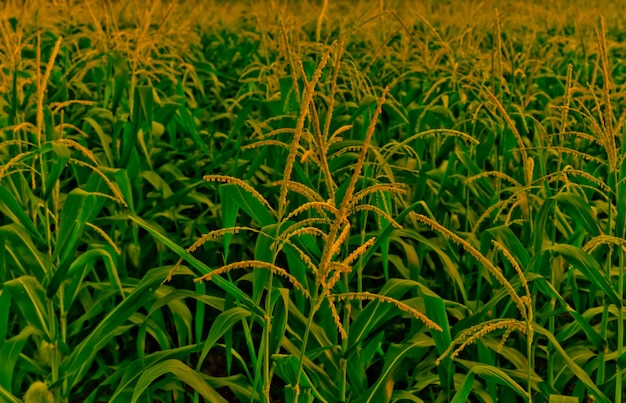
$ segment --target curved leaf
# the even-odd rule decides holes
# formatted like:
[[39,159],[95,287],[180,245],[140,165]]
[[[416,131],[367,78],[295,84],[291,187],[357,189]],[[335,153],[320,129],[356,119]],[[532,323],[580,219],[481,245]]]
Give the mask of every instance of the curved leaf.
[[30,218],[26,213],[24,209],[15,199],[5,186],[0,186],[0,211],[6,216],[26,230],[31,237],[42,245],[46,245],[46,241],[42,237]]
[[159,377],[167,373],[171,373],[183,382],[190,386],[201,395],[209,402],[222,402],[227,403],[227,401],[214,389],[196,372],[179,360],[175,359],[169,359],[158,363],[144,370],[137,383],[133,392],[131,403],[136,403],[145,390]]
[[19,403],[23,402],[20,399],[16,397],[8,391],[1,385],[0,386],[0,397],[3,402],[12,403]]
[[197,364],[196,370],[199,371],[209,351],[217,341],[221,337],[237,323],[242,320],[250,316],[251,313],[247,310],[241,307],[234,307],[224,312],[221,313],[214,321],[209,332],[208,338],[204,341],[201,354]]
[[390,400],[393,390],[393,386],[396,374],[400,372],[400,368],[404,361],[410,358],[412,362],[419,361],[420,357],[428,350],[424,348],[423,342],[418,343],[406,344],[391,344],[386,354],[383,369],[376,383],[369,389],[365,395],[359,397],[356,402],[374,403],[386,401]]
[[602,267],[595,258],[577,247],[565,244],[558,244],[546,248],[533,258],[530,263],[529,267],[540,259],[544,253],[558,254],[562,256],[575,268],[581,271],[585,277],[597,287],[601,289],[612,303],[619,307],[621,306],[621,300],[606,278]]
[[15,302],[18,306],[23,316],[30,325],[37,329],[48,343],[52,343],[53,336],[51,319],[48,315],[47,302],[44,289],[34,276],[22,276],[16,279],[8,281],[4,284],[4,288],[10,292]]
[[69,387],[66,394],[70,392],[71,388],[79,382],[89,369],[97,353],[101,349],[120,331],[120,327],[144,304],[168,276],[171,270],[168,266],[150,270],[132,292],[108,314],[82,342],[76,346],[60,369],[67,374]]
[[610,401],[596,385],[587,372],[577,365],[575,361],[572,359],[558,342],[552,333],[536,323],[533,323],[533,328],[534,332],[546,337],[551,344],[551,346],[555,349],[563,359],[567,365],[569,370],[573,372],[576,377],[586,386],[599,402],[606,403],[610,403]]
[[[193,256],[182,247],[178,245],[162,234],[152,226],[138,216],[130,215],[128,217],[150,233],[156,239],[161,242],[186,261],[194,268],[204,274],[210,273],[211,269]],[[219,276],[215,276],[210,280],[225,291],[235,299],[245,304],[250,308],[252,312],[260,316],[264,316],[264,311],[246,294],[231,282]]]
[[526,401],[528,400],[528,395],[526,391],[506,373],[500,369],[496,367],[488,365],[475,365],[469,370],[472,372],[483,377],[492,379],[499,383],[512,389]]

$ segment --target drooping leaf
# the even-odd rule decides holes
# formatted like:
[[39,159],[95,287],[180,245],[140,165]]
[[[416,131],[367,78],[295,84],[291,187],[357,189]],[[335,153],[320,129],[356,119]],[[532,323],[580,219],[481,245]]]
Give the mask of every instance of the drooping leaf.
[[233,307],[224,312],[221,313],[214,321],[207,337],[204,341],[202,347],[202,351],[198,360],[196,370],[199,371],[204,361],[210,350],[218,340],[221,337],[235,325],[242,320],[250,316],[250,312],[244,308],[238,307]]
[[554,348],[567,365],[569,370],[573,372],[576,377],[584,384],[599,402],[606,403],[610,403],[610,401],[602,391],[598,387],[586,371],[581,368],[567,353],[553,335],[548,330],[536,323],[533,323],[533,329],[536,334],[546,337],[550,343],[551,347]]
[[5,186],[0,186],[0,210],[4,215],[8,217],[21,227],[25,229],[29,236],[41,245],[46,245],[45,241],[31,220],[26,213],[24,208],[17,202],[13,196]]
[[390,400],[393,390],[393,386],[396,381],[395,377],[401,372],[400,369],[405,360],[410,360],[414,363],[427,351],[418,343],[408,343],[406,344],[391,344],[386,354],[382,371],[374,385],[363,395],[358,397],[354,402],[361,403],[372,403],[386,401]]
[[507,374],[499,368],[489,365],[475,365],[471,367],[470,371],[485,378],[489,378],[494,380],[498,383],[507,387],[514,391],[523,399],[528,400],[528,395],[524,389]]
[[234,203],[253,219],[261,226],[267,226],[276,223],[276,219],[270,210],[268,210],[267,206],[251,194],[235,184],[224,184],[219,187],[220,198],[223,204]]
[[16,373],[16,366],[25,346],[29,339],[39,333],[33,326],[27,326],[16,335],[7,340],[5,340],[0,349],[0,362],[2,363],[0,366],[0,387],[3,387],[8,393],[12,393],[12,386],[14,374]]
[[97,203],[97,196],[78,188],[70,192],[67,197],[62,208],[56,247],[53,254],[53,261],[58,261],[59,263],[55,273],[47,286],[47,294],[49,298],[55,295],[60,285],[66,278],[67,272],[73,260],[85,229],[86,223],[93,222],[98,212],[99,203]]
[[[155,238],[181,257],[197,270],[203,275],[209,273],[211,269],[193,256],[183,248],[175,243],[142,219],[133,215],[129,215],[129,218],[138,224],[147,231]],[[261,316],[264,315],[263,311],[252,299],[235,285],[219,276],[215,276],[210,280],[215,284],[219,286],[231,296],[237,300],[245,304],[254,313]]]
[[[0,227],[0,236],[3,240],[5,245],[10,246],[12,250],[7,252],[13,255],[16,260],[16,264],[23,269],[23,274],[32,274],[40,281],[44,281],[48,273],[50,265],[50,257],[39,251],[26,231],[17,224],[11,223]],[[14,269],[12,276],[19,275],[19,271]],[[5,275],[9,274],[9,272],[2,274]]]
[[21,400],[12,394],[1,385],[0,386],[0,398],[4,401],[8,403],[22,403],[22,400]]
[[55,187],[55,183],[59,180],[71,156],[71,150],[65,145],[56,143],[52,143],[53,153],[54,155],[46,177],[45,188],[45,192],[43,195],[44,200],[47,200],[49,196]]
[[96,355],[110,340],[128,320],[154,293],[159,286],[167,277],[171,269],[167,267],[151,269],[129,295],[104,317],[96,327],[86,336],[84,340],[75,347],[60,368],[67,376],[67,381],[70,388],[78,384],[88,371]]
[[53,327],[52,318],[50,318],[44,289],[34,276],[22,276],[6,282],[3,287],[7,291],[11,293],[13,299],[19,308],[23,316],[30,325],[39,332],[46,342],[53,343]]
[[203,396],[208,401],[217,403],[222,402],[227,403],[227,401],[196,372],[179,360],[171,359],[158,363],[145,369],[142,373],[133,392],[131,403],[137,402],[145,390],[159,377],[168,373],[172,373],[176,378],[188,385]]
[[532,279],[533,283],[538,285],[539,289],[547,296],[554,298],[562,304],[565,308],[567,313],[569,313],[575,319],[577,324],[584,332],[588,339],[596,349],[603,351],[607,344],[607,340],[603,338],[598,334],[584,317],[577,311],[569,306],[569,305],[561,295],[554,288],[551,283],[542,276],[536,275],[536,278]]
[[585,252],[580,248],[566,244],[558,244],[546,248],[542,251],[534,256],[529,264],[529,268],[534,266],[546,253],[554,255],[555,254],[561,256],[576,269],[580,270],[587,279],[604,292],[608,299],[617,306],[621,306],[621,301],[620,299],[605,276],[603,268],[594,257]]
[[589,203],[584,200],[580,195],[570,192],[562,192],[550,197],[557,202],[559,207],[567,212],[568,216],[576,223],[580,223],[589,233],[592,236],[597,236],[601,234],[601,230],[598,224],[598,219],[592,211]]

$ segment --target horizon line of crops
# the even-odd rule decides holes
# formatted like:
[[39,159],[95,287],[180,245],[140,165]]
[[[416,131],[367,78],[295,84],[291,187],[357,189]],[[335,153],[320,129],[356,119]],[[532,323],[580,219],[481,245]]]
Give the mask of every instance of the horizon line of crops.
[[467,4],[454,7],[434,3],[400,14],[401,2],[363,3],[339,22],[341,2],[322,2],[311,19],[296,18],[299,7],[276,1],[256,12],[239,3],[223,7],[233,25],[200,26],[203,17],[189,13],[192,3],[95,2],[6,3],[2,23],[2,126],[0,150],[0,282],[0,396],[7,401],[120,401],[157,400],[264,401],[511,400],[538,401],[621,400],[625,365],[623,301],[626,206],[622,81],[620,34],[617,21],[601,19],[590,4],[589,17],[573,6],[559,12],[521,1],[501,10]]

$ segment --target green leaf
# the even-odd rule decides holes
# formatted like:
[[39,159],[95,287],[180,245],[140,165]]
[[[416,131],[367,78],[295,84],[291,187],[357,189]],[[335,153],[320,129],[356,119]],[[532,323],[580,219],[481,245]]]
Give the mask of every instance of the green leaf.
[[233,307],[222,313],[213,321],[208,335],[203,344],[202,351],[195,370],[200,371],[203,363],[210,350],[217,341],[229,330],[236,324],[242,320],[250,316],[250,312],[242,307]]
[[[48,273],[50,261],[48,256],[40,252],[34,244],[26,231],[21,227],[14,223],[0,227],[0,235],[4,240],[8,240],[11,251],[14,256],[18,260],[17,264],[24,268],[24,272],[34,275],[39,281],[43,281]],[[18,274],[16,269],[13,275]]]
[[271,320],[271,327],[269,345],[270,354],[279,353],[282,341],[285,336],[285,332],[287,324],[288,314],[287,308],[289,304],[289,290],[285,288],[274,288],[272,291],[272,303],[274,310]]
[[[275,256],[274,248],[272,246],[277,236],[277,230],[279,230],[279,225],[273,224],[262,228],[256,239],[254,254],[254,259],[257,260],[274,264]],[[264,269],[254,269],[252,272],[253,278],[252,285],[253,289],[252,293],[252,297],[256,303],[260,303],[263,292],[267,285],[268,285],[269,271]]]
[[[195,354],[200,351],[200,347],[196,344],[192,345],[160,351],[147,355],[142,359],[138,359],[134,361],[127,360],[115,369],[99,386],[107,388],[112,384],[115,391],[112,395],[107,396],[108,402],[127,402],[130,398],[131,385],[139,378],[145,368],[168,359],[187,359],[191,354]],[[93,391],[98,393],[98,387]]]
[[470,372],[472,372],[483,377],[490,378],[501,384],[510,388],[527,401],[528,400],[528,396],[525,390],[507,374],[503,371],[496,367],[488,365],[475,365],[471,367]]
[[134,114],[133,119],[140,115],[140,123],[136,126],[137,130],[142,126],[144,122],[148,124],[152,128],[154,103],[154,95],[153,86],[141,85],[136,87],[135,92]]
[[134,213],[135,208],[134,204],[133,191],[133,186],[131,180],[130,180],[128,171],[124,169],[115,169],[113,175],[115,182],[119,188],[122,195],[124,199],[128,205],[130,212]]
[[369,302],[361,312],[357,316],[354,321],[350,326],[350,331],[348,335],[348,345],[349,350],[356,348],[367,339],[372,332],[378,328],[379,330],[383,323],[394,318],[400,314],[400,311],[392,305],[388,303],[383,303],[378,300],[374,300]]
[[292,77],[287,76],[279,78],[279,83],[281,98],[281,110],[287,112],[296,112],[298,107],[299,100],[297,98],[295,90],[293,87],[294,82]]
[[11,304],[11,295],[8,290],[0,289],[0,348],[1,348],[6,338],[9,325],[9,316]]
[[[535,274],[531,274],[537,277],[532,279],[533,283],[538,285],[539,288],[546,296],[557,299],[565,308],[567,313],[569,313],[576,321],[594,347],[603,352],[607,345],[607,340],[601,337],[581,314],[577,311],[570,307],[563,297],[554,289],[553,285],[542,276]],[[530,278],[526,279],[530,281]]]
[[232,142],[240,138],[240,133],[245,124],[248,119],[250,114],[255,108],[255,104],[249,101],[244,103],[243,108],[237,111],[236,117],[232,125],[228,135],[227,142]]
[[260,397],[257,393],[253,393],[252,388],[248,383],[248,379],[242,374],[223,377],[214,377],[203,375],[203,378],[214,388],[227,388],[236,395],[240,402],[249,401],[261,401]]
[[[159,232],[145,221],[137,216],[129,215],[130,219],[138,224],[147,231],[155,238],[181,257],[202,274],[207,274],[213,270],[197,259],[184,249]],[[215,276],[210,280],[215,284],[221,288],[238,301],[243,303],[254,313],[264,318],[264,311],[246,294],[235,285],[219,276]]]
[[481,252],[486,256],[491,248],[491,240],[493,239],[497,240],[504,245],[505,249],[511,253],[519,262],[522,267],[526,267],[531,259],[527,249],[520,241],[518,236],[514,234],[514,233],[509,226],[499,226],[497,227],[491,228],[485,231],[481,237]]
[[475,381],[474,371],[470,370],[464,378],[461,384],[456,393],[450,403],[464,403],[468,401],[468,398],[474,386],[474,379]]
[[604,403],[610,403],[610,400],[603,394],[590,377],[588,373],[579,366],[576,363],[567,353],[558,342],[552,333],[543,327],[536,323],[533,323],[533,329],[535,333],[546,337],[550,343],[551,347],[556,350],[565,362],[569,370],[573,372],[576,377],[586,386],[595,397],[597,401]]
[[[307,376],[317,389],[316,392],[319,396],[326,396],[327,401],[330,397],[332,401],[338,395],[339,391],[336,385],[336,380],[329,375],[338,373],[339,363],[333,360],[325,361],[328,365],[324,367],[315,364],[312,360],[316,357],[310,350],[303,358],[303,365],[307,372],[301,376]],[[283,349],[290,354],[293,358],[289,359],[284,355],[275,355],[271,358],[277,362],[284,359],[289,360],[295,360],[295,365],[298,365],[301,352],[299,348],[294,345],[290,338],[284,338],[282,344]],[[311,329],[311,335],[317,339],[320,345],[329,347],[319,349],[320,353],[325,353],[333,346],[322,329],[317,324],[312,324]],[[276,371],[284,382],[288,383],[296,380],[296,372],[287,372],[285,367]],[[290,314],[294,317],[298,317],[299,311],[295,310],[290,310]],[[300,316],[299,320],[306,319]]]
[[[380,331],[384,323],[403,313],[393,305],[388,303],[377,300],[372,300],[367,305],[356,317],[354,321],[351,325],[348,337],[348,343],[349,349],[355,348],[369,337],[370,333],[376,331]],[[414,289],[419,283],[411,280],[403,279],[395,279],[391,278],[380,291],[379,294],[399,300],[409,291]]]
[[61,371],[68,375],[67,381],[69,388],[65,391],[66,395],[70,393],[71,388],[78,384],[89,369],[98,351],[108,344],[110,339],[118,333],[120,328],[151,297],[159,286],[168,276],[171,270],[168,266],[149,270],[132,292],[108,314],[99,323],[92,332],[88,334],[82,342],[76,346],[61,367]]
[[557,202],[559,206],[564,209],[574,222],[580,224],[593,236],[597,236],[601,234],[601,230],[598,224],[598,219],[592,211],[589,202],[585,201],[580,195],[569,192],[563,192],[557,194],[550,198]]
[[59,260],[59,264],[56,271],[47,287],[47,294],[49,298],[55,295],[61,283],[66,279],[66,275],[71,263],[74,259],[76,251],[80,242],[87,222],[92,222],[95,218],[98,212],[100,204],[97,201],[97,196],[78,188],[71,191],[68,195],[62,208],[56,247],[53,254],[53,261]]
[[349,385],[353,395],[359,396],[364,395],[368,388],[368,380],[366,371],[372,364],[376,363],[375,357],[382,349],[382,345],[385,334],[384,332],[381,332],[364,343],[362,347],[352,350],[351,354],[345,359],[346,371]]
[[43,196],[43,200],[47,200],[52,191],[54,190],[55,184],[59,179],[71,156],[71,152],[68,146],[56,143],[52,143],[52,145],[54,156],[52,159],[52,163],[46,176],[45,188],[45,192]]
[[7,403],[23,403],[20,399],[16,397],[1,385],[0,386],[0,400]]
[[626,366],[626,352],[623,352],[617,359],[617,363],[620,368],[625,368]]
[[[118,257],[109,246],[105,247],[91,249],[81,254],[71,263],[67,273],[67,277],[71,278],[78,274],[85,266],[89,264],[93,265],[96,261],[101,259],[106,269],[111,288],[117,288],[119,291],[121,296],[125,298],[125,294],[117,269],[117,259]],[[66,299],[65,303],[71,304],[72,300]],[[66,298],[71,297],[71,295],[66,295]],[[66,293],[71,290],[65,289]]]
[[173,192],[166,180],[161,177],[157,172],[147,170],[142,172],[141,172],[139,176],[149,182],[159,193],[162,199],[166,199],[172,196]]
[[26,213],[25,209],[17,202],[5,186],[0,186],[0,211],[7,217],[26,230],[30,237],[42,245],[46,245],[47,244],[34,225],[31,219]]
[[533,257],[529,266],[532,266],[544,253],[557,254],[562,256],[576,269],[580,270],[587,279],[603,291],[609,300],[619,308],[621,305],[621,300],[618,296],[605,276],[604,271],[602,267],[595,258],[577,247],[565,244],[558,244],[546,248]]
[[[392,207],[392,202],[389,190],[382,192],[378,192],[374,194],[374,205],[379,208],[384,212],[392,216],[394,211],[390,211]],[[391,238],[387,237],[381,244],[382,262],[385,281],[389,281],[389,254]],[[380,216],[376,216],[379,230],[382,231],[385,227],[390,225],[390,221],[384,217]]]
[[[287,259],[287,266],[291,275],[293,275],[299,283],[303,285],[306,289],[311,290],[313,279],[308,275],[310,270],[307,264],[303,261],[301,253],[302,247],[299,252],[294,245],[288,244],[284,244],[282,250],[285,254]],[[296,293],[295,296],[298,308],[303,312],[306,298],[302,293]],[[311,238],[311,235],[306,234],[301,238]],[[308,248],[306,253],[310,253],[310,249]]]
[[[268,226],[276,223],[273,213],[260,201],[247,191],[234,184],[224,184],[219,186],[219,193],[221,202],[223,223],[223,228],[229,228],[235,225],[238,213],[241,208],[246,213],[262,227]],[[225,259],[228,263],[229,247],[233,234],[228,233],[224,235],[224,249]]]
[[105,105],[108,105],[109,98],[106,95],[112,95],[112,102],[111,109],[112,113],[115,113],[117,108],[122,100],[124,95],[128,93],[128,87],[131,82],[129,74],[129,70],[127,62],[122,55],[112,51],[107,54],[107,59],[110,69],[113,73],[113,78],[114,84],[111,89],[110,86],[106,86],[107,90],[112,89],[112,94],[109,93],[105,94]]
[[183,104],[178,109],[176,115],[176,120],[184,130],[184,131],[190,135],[194,143],[207,157],[211,158],[210,152],[205,142],[198,133],[196,124],[193,117],[190,113],[187,106]]
[[444,300],[431,290],[424,287],[420,287],[421,292],[423,297],[426,314],[430,319],[441,327],[443,331],[435,331],[431,332],[433,337],[434,338],[438,353],[441,354],[448,348],[451,343],[451,336],[449,323]]
[[413,392],[406,390],[395,390],[392,395],[392,401],[395,402],[405,402],[424,403],[424,401],[418,397]]
[[[385,239],[389,237],[394,229],[394,228],[390,222],[382,231],[380,231],[373,245],[364,252],[359,259],[359,264],[365,265],[369,261],[376,251],[382,244]],[[408,214],[424,203],[421,200],[412,204],[395,217],[394,218],[396,222],[401,223]]]
[[592,236],[596,236],[600,235],[601,231],[598,225],[597,220],[588,203],[584,201],[581,197],[573,193],[565,192],[551,197],[545,200],[535,218],[534,227],[534,249],[537,253],[542,249],[542,245],[544,241],[544,235],[546,231],[550,232],[554,225],[556,211],[554,207],[558,206],[563,208],[575,223],[580,223]]
[[223,207],[229,203],[233,203],[240,207],[243,210],[262,227],[277,223],[273,213],[260,201],[251,194],[235,184],[222,184],[219,188],[220,199]]
[[282,355],[273,357],[276,363],[276,372],[287,384],[292,386],[298,384],[302,387],[311,389],[314,395],[321,400],[326,400],[323,397],[315,387],[315,383],[311,381],[307,374],[306,368],[305,366],[300,374],[299,382],[298,383],[299,359],[292,355]]
[[140,131],[143,127],[147,132],[152,126],[152,119],[154,99],[153,98],[153,90],[151,86],[137,86],[134,91],[133,108],[131,117],[131,125],[125,125],[121,145],[121,151],[120,166],[125,168],[128,164],[132,153],[136,151],[136,146]]
[[47,302],[44,289],[34,276],[23,276],[6,282],[3,289],[10,292],[15,302],[18,306],[23,316],[30,325],[33,326],[48,343],[53,343],[53,338],[52,321],[48,315]]
[[[240,208],[238,203],[227,202],[226,196],[226,189],[222,190],[223,185],[219,187],[220,198],[222,202],[221,210],[222,216],[222,224],[223,228],[230,228],[235,226]],[[232,233],[227,233],[223,235],[224,251],[224,260],[227,264],[229,261],[229,253],[230,245],[233,235]]]
[[418,343],[410,344],[391,344],[385,355],[385,359],[383,368],[375,384],[367,391],[365,395],[358,397],[354,402],[376,403],[390,400],[393,388],[389,386],[394,384],[396,375],[402,372],[400,369],[404,360],[411,359],[412,362],[418,361],[420,357],[427,351]]
[[[195,336],[196,340],[200,340],[203,338],[204,330],[204,326],[206,321],[205,316],[206,309],[205,304],[201,301],[196,299],[195,310]],[[199,295],[206,295],[206,283],[202,282],[195,282],[195,293]]]
[[[424,286],[420,288],[424,301],[424,305],[427,316],[442,328],[442,331],[432,331],[430,332],[434,340],[438,355],[443,354],[447,348],[451,345],[452,341],[448,319],[444,300],[431,290]],[[448,358],[446,358],[439,364],[438,373],[442,387],[448,390],[453,386],[452,378],[454,370],[454,362]]]
[[91,117],[87,117],[82,118],[86,123],[93,128],[98,138],[98,144],[102,149],[106,157],[107,165],[110,166],[114,166],[114,158],[111,152],[110,145],[111,141],[111,137],[105,133],[102,127],[96,120]]
[[0,387],[6,388],[7,392],[12,392],[13,377],[16,372],[16,365],[29,338],[39,333],[36,329],[31,326],[26,326],[19,334],[5,341],[0,349],[0,377]]
[[179,360],[174,359],[171,359],[155,364],[145,369],[141,375],[133,392],[131,402],[133,403],[138,401],[144,391],[159,377],[167,373],[171,373],[180,380],[202,395],[208,402],[222,402],[227,403],[227,401],[214,389],[196,372]]
[[[312,392],[311,388],[299,386],[299,390],[297,395],[293,386],[287,385],[284,389],[284,400],[282,400],[286,402],[301,403],[312,403],[315,401],[313,396],[311,392]],[[320,401],[326,402],[326,400],[322,400]]]

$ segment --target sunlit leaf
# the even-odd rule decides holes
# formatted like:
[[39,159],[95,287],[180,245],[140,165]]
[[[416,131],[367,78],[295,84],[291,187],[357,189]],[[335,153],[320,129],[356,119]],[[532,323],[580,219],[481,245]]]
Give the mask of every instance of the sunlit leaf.
[[163,375],[169,373],[173,374],[178,379],[188,385],[196,391],[208,401],[213,402],[228,402],[214,389],[196,372],[180,361],[174,359],[170,359],[156,364],[145,369],[142,373],[133,392],[131,402],[137,402],[146,388],[158,378]]

